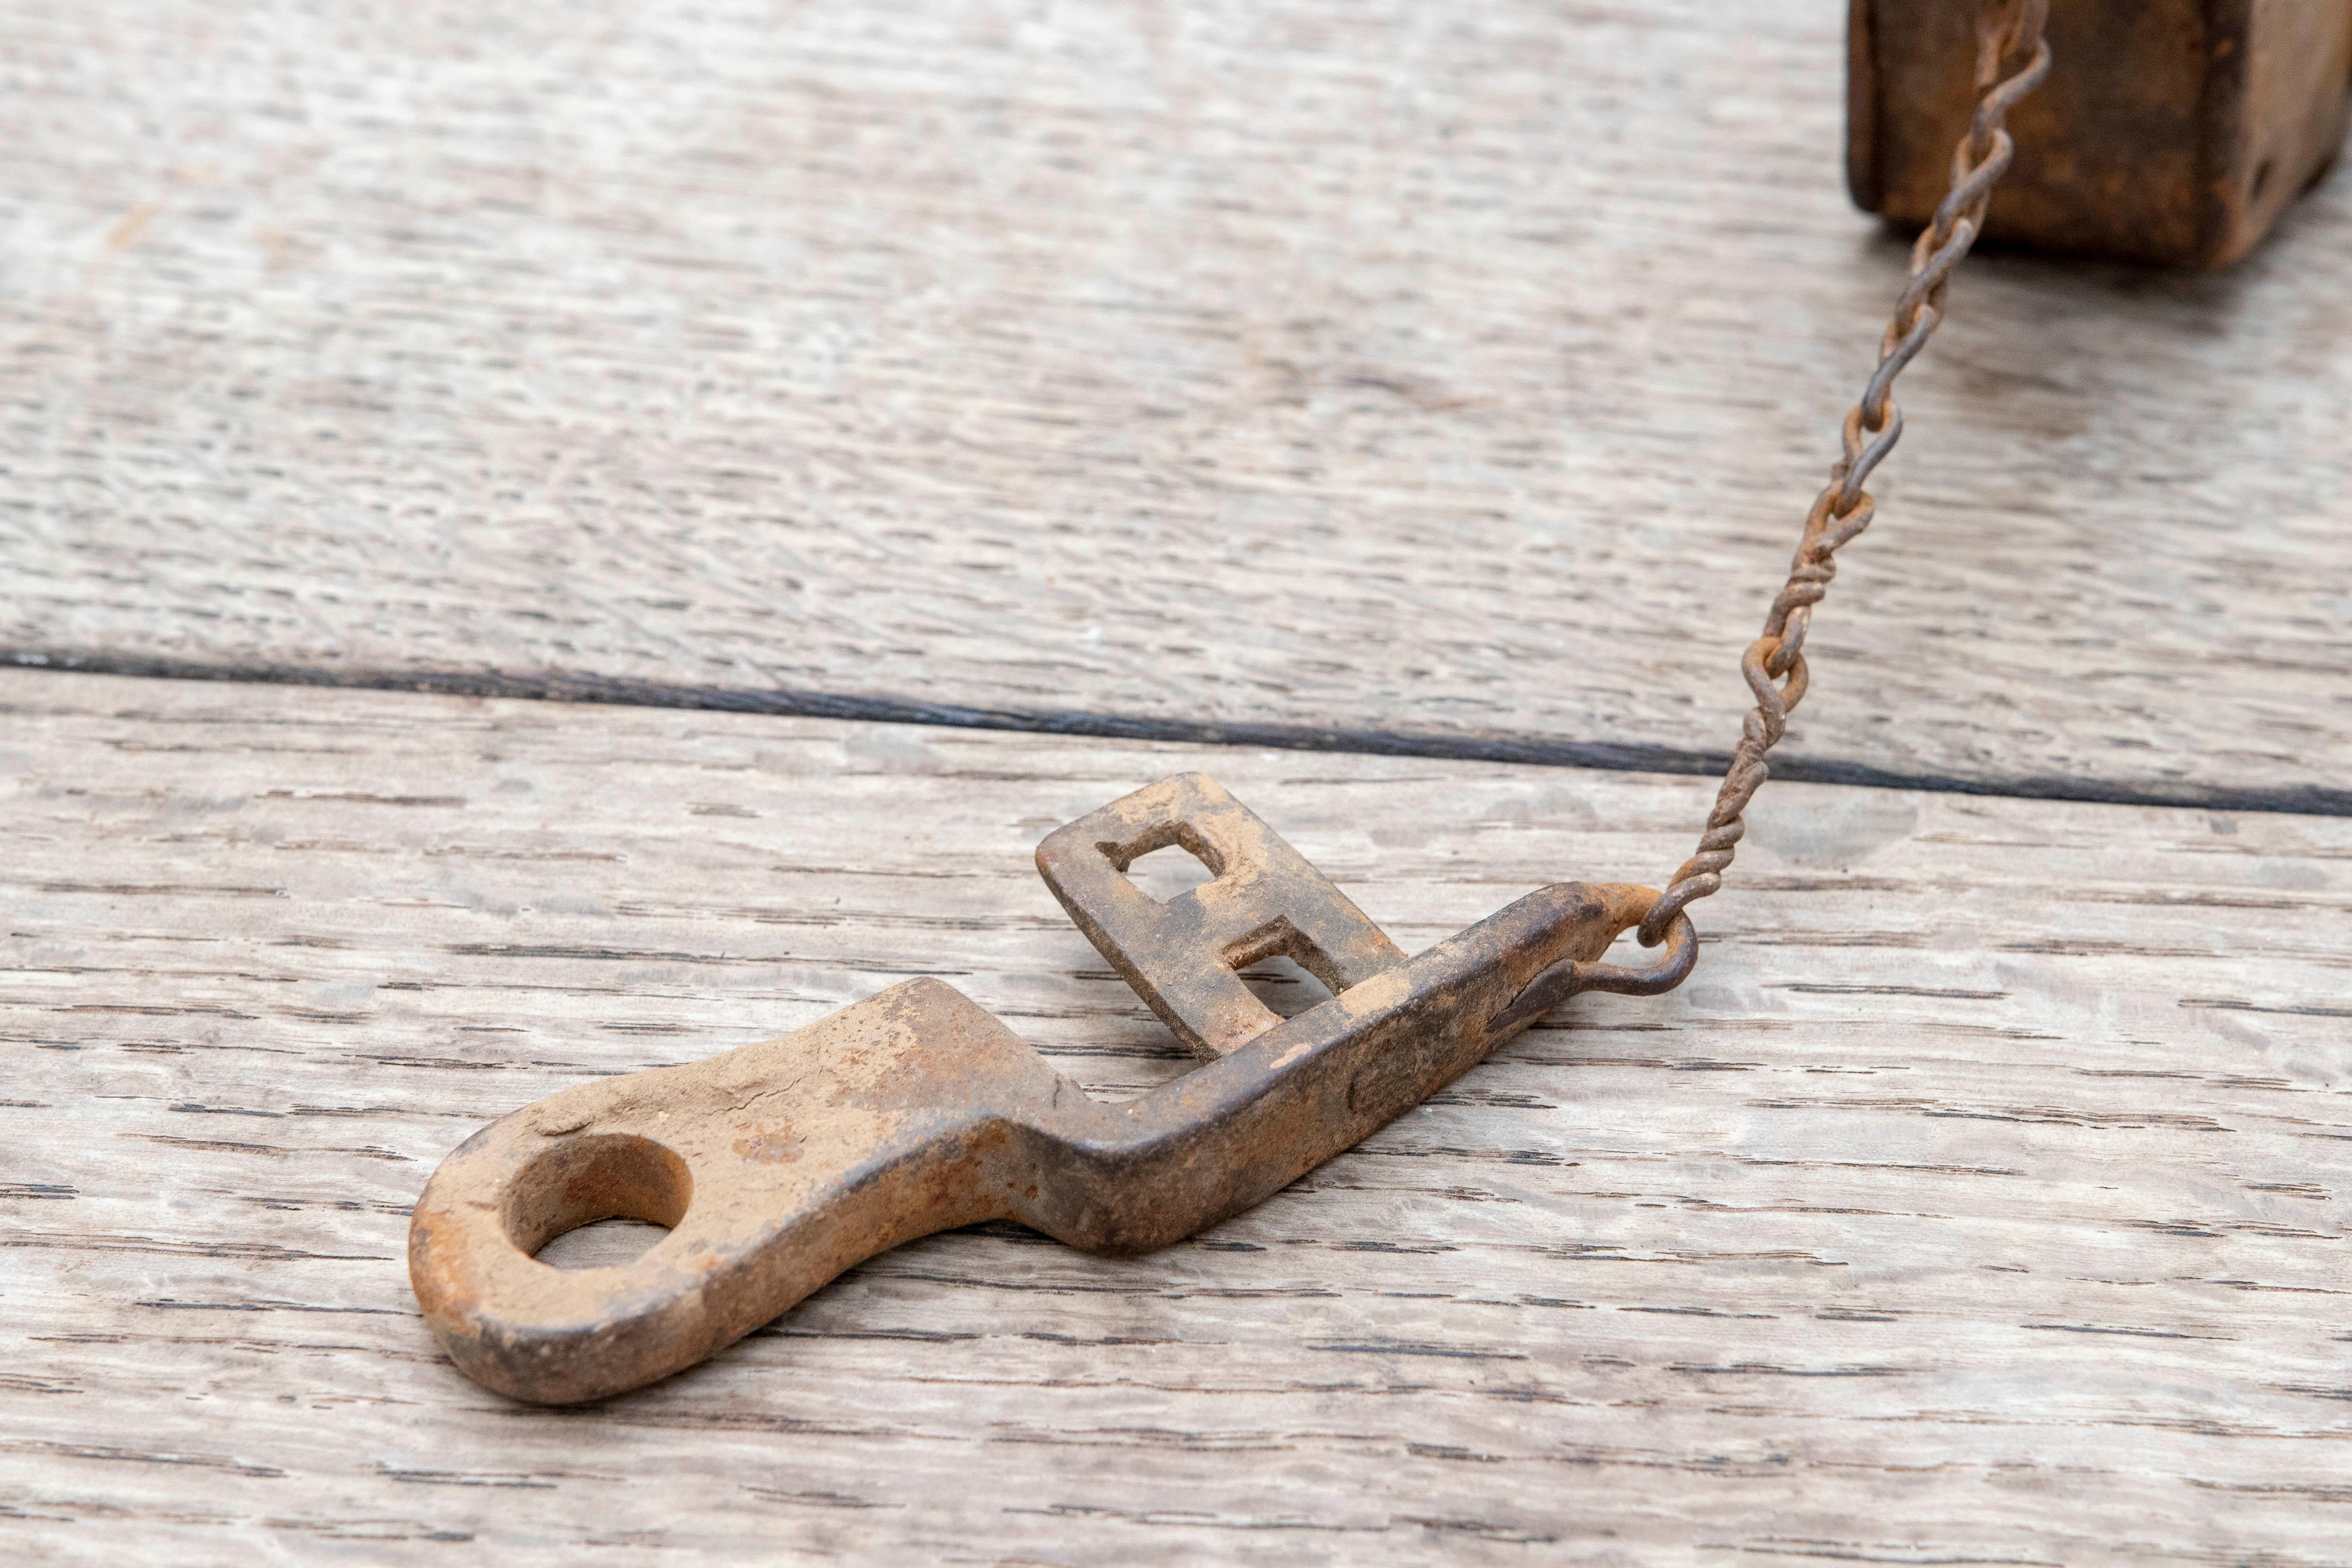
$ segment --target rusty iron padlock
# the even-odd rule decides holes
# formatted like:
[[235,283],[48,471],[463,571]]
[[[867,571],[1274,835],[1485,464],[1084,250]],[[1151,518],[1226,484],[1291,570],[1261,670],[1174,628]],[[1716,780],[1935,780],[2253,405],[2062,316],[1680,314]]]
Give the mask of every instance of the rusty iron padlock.
[[[458,1367],[483,1385],[528,1401],[566,1404],[620,1393],[693,1364],[757,1328],[866,1257],[944,1228],[1009,1217],[1087,1250],[1124,1255],[1167,1245],[1255,1204],[1416,1105],[1565,998],[1585,989],[1648,994],[1673,988],[1696,961],[1690,921],[1678,917],[1656,964],[1637,969],[1597,963],[1614,939],[1641,921],[1658,895],[1644,887],[1561,884],[1540,889],[1418,955],[1407,957],[1337,888],[1213,780],[1194,773],[1163,780],[1058,829],[1037,850],[1040,872],[1092,943],[1205,1063],[1127,1104],[1096,1101],[978,1005],[932,978],[907,981],[790,1035],[696,1063],[584,1083],[538,1100],[481,1131],[445,1159],[413,1211],[410,1278],[429,1325]],[[557,1234],[607,1216],[653,1220],[670,1233],[625,1267],[561,1270],[534,1256]],[[1285,1021],[1262,1005],[1235,972],[1280,952],[1328,986],[1331,998]],[[1162,902],[1124,875],[1136,858],[1173,844],[1198,857],[1214,879]]]
[[[2047,32],[2053,60],[2046,80],[2008,115],[2017,153],[1988,216],[1986,239],[2168,266],[2218,269],[2242,258],[2334,161],[2344,140],[2352,73],[2352,0],[2049,0]],[[1964,0],[1850,0],[1847,178],[1855,202],[1906,231],[1925,226],[1952,180],[1952,148],[1967,129],[1976,95],[1971,68],[1979,7]]]

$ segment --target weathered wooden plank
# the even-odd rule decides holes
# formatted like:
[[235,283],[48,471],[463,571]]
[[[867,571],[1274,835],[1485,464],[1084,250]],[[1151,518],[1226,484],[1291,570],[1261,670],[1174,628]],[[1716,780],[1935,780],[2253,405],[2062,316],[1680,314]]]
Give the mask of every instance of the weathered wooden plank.
[[687,1059],[789,1028],[910,973],[943,974],[1103,1092],[1129,1092],[1181,1068],[1163,1033],[1058,914],[1028,855],[1047,827],[1168,770],[1210,767],[1412,949],[1555,877],[1643,878],[1671,860],[1707,789],[1697,780],[635,710],[21,674],[0,677],[5,944],[0,1186],[0,1538],[56,1562],[425,1557],[452,1544],[520,1563],[777,1556],[878,1562],[1682,1562],[2341,1563],[2347,1506],[2344,1192],[2352,1174],[2352,1048],[2346,1042],[2352,826],[2339,819],[2037,803],[1804,785],[1767,791],[1741,878],[1711,905],[1702,971],[1668,999],[1589,998],[1295,1190],[1190,1244],[1129,1262],[1092,1259],[1003,1226],[945,1235],[881,1258],[713,1363],[643,1394],[573,1413],[509,1406],[450,1372],[416,1318],[401,1261],[406,1209],[436,1160],[484,1120],[582,1076]]
[[[825,710],[1303,739],[1675,767],[1729,748],[1745,696],[1736,672],[1874,345],[1903,262],[1841,190],[1841,6],[1767,0],[1612,6],[1252,4],[1008,10],[986,3],[640,11],[591,4],[399,7],[121,5],[14,7],[0,198],[11,236],[0,300],[0,531],[13,571],[0,647],[24,659]],[[2240,273],[2204,279],[1988,257],[1958,289],[1956,324],[1906,384],[1913,432],[1818,629],[1815,691],[1783,756],[1817,776],[1955,780],[2031,793],[2352,805],[2352,539],[2345,509],[2352,416],[2352,185],[2336,178]]]

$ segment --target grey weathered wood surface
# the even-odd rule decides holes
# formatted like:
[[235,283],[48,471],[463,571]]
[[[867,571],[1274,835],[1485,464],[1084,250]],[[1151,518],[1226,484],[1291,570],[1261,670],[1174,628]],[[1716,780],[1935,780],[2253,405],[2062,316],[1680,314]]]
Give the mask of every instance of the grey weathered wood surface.
[[1004,1226],[947,1235],[886,1255],[710,1365],[600,1409],[554,1413],[506,1405],[451,1372],[417,1321],[402,1263],[406,1208],[434,1163],[482,1121],[581,1077],[687,1059],[784,1030],[911,973],[944,975],[1104,1093],[1129,1093],[1182,1068],[1163,1032],[1062,918],[1029,862],[1046,828],[1169,770],[1213,769],[1412,949],[1550,879],[1640,876],[1679,844],[1707,788],[1692,779],[671,711],[17,673],[0,678],[6,1086],[0,1111],[0,1543],[49,1562],[817,1560],[906,1563],[1937,1563],[2342,1565],[2352,1530],[2345,1194],[2352,1174],[2352,822],[1791,785],[1763,796],[1745,875],[1713,905],[1702,972],[1668,999],[1589,998],[1293,1191],[1187,1245],[1134,1261],[1097,1261]]
[[[1276,4],[711,7],[15,4],[0,122],[0,546],[12,571],[0,654],[103,667],[466,686],[1226,732],[1669,765],[1729,749],[1745,697],[1736,671],[1875,344],[1903,258],[1843,195],[1838,0],[1670,0],[1641,6]],[[1815,690],[1783,755],[1815,776],[1957,781],[2006,790],[2347,808],[2352,660],[2352,182],[2337,176],[2240,273],[2200,279],[1989,257],[1958,287],[1957,321],[1906,384],[1914,433],[1878,488],[1887,508],[1818,623]]]

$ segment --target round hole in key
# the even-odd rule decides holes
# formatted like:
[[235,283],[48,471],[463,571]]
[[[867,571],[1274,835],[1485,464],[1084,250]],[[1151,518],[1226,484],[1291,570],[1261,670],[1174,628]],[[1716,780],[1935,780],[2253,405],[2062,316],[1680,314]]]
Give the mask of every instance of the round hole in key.
[[[635,1258],[616,1256],[631,1242],[643,1242],[636,1252],[660,1240],[642,1226],[623,1229],[598,1226],[604,1221],[635,1221],[667,1228],[677,1226],[690,1204],[693,1182],[683,1158],[661,1144],[634,1134],[609,1133],[562,1137],[531,1159],[509,1186],[504,1207],[508,1237],[520,1250],[556,1268],[618,1267]],[[597,1230],[548,1258],[541,1255],[558,1238],[591,1226]]]
[[552,1237],[536,1255],[536,1261],[564,1271],[627,1267],[668,1235],[667,1228],[653,1223],[627,1218],[614,1217],[590,1222]]

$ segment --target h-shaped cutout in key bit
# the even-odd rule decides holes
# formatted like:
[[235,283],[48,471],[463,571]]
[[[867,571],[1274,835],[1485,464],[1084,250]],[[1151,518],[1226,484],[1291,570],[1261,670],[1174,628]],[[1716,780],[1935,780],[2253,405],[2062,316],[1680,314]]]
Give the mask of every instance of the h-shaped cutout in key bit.
[[[1251,811],[1204,773],[1168,777],[1051,833],[1035,853],[1044,879],[1089,941],[1190,1048],[1212,1058],[1228,1054],[1282,1022],[1243,982],[1237,972],[1274,955],[1286,956],[1336,994],[1405,963],[1405,955],[1344,894]],[[1177,845],[1203,862],[1214,879],[1165,901],[1151,897],[1124,874],[1135,859]]]
[[[485,1385],[529,1401],[599,1399],[679,1370],[750,1332],[864,1258],[938,1229],[1007,1217],[1091,1251],[1130,1253],[1170,1243],[1254,1205],[1434,1093],[1557,1003],[1582,989],[1658,992],[1687,973],[1696,948],[1687,918],[1675,921],[1664,963],[1634,972],[1598,962],[1615,936],[1639,924],[1658,896],[1647,888],[1555,883],[1407,959],[1338,890],[1213,781],[1194,774],[1161,782],[1056,832],[1039,851],[1045,875],[1084,930],[1171,1025],[1214,1058],[1140,1097],[1097,1102],[983,1008],[934,978],[909,980],[782,1037],[706,1059],[572,1085],[481,1130],[446,1157],[416,1203],[410,1229],[410,1275],[426,1322],[459,1368]],[[540,1247],[563,1230],[611,1215],[654,1220],[669,1233],[632,1264],[567,1271],[539,1260]],[[1330,985],[1336,995],[1285,1021],[1260,1007],[1233,971],[1275,951],[1288,953]],[[1131,884],[1120,868],[1152,848],[1181,843],[1216,871],[1218,880],[1162,904]]]

